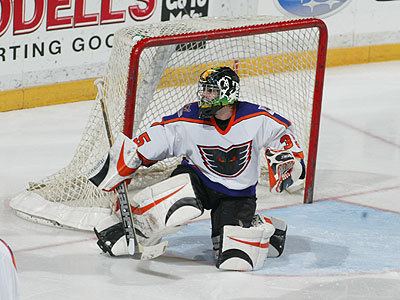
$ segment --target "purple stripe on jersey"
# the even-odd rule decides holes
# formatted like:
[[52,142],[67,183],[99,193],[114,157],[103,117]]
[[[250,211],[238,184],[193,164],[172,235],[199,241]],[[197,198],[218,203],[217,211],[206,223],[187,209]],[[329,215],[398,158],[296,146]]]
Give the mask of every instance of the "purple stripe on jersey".
[[274,113],[273,116],[274,117],[277,119],[278,119],[284,123],[289,127],[291,124],[291,122],[282,116],[276,113]]
[[287,125],[288,128],[291,124],[291,122],[282,116],[275,112],[265,107],[252,103],[244,101],[240,101],[237,103],[237,107],[235,119],[236,120],[246,116],[261,112],[266,112],[268,113],[275,118]]
[[237,197],[251,197],[256,195],[256,184],[242,190],[238,190],[230,189],[219,183],[214,182],[212,181],[207,177],[196,167],[190,164],[189,164],[187,160],[182,160],[182,165],[183,165],[187,166],[194,170],[204,184],[209,188],[213,190],[224,194],[228,196]]
[[196,102],[185,105],[184,107],[183,107],[176,113],[172,115],[166,116],[163,117],[163,121],[166,121],[175,119],[180,118],[199,119],[199,110],[198,103]]
[[[235,116],[235,120],[254,114],[262,112],[266,112],[276,119],[285,124],[288,128],[292,123],[282,116],[272,111],[265,107],[255,104],[249,102],[241,101],[237,101],[237,107]],[[183,107],[176,113],[162,118],[164,122],[180,118],[184,118],[188,119],[199,120],[199,111],[198,102],[195,102],[188,104]]]
[[259,105],[243,101],[239,101],[238,100],[237,105],[235,120],[261,111],[259,108]]

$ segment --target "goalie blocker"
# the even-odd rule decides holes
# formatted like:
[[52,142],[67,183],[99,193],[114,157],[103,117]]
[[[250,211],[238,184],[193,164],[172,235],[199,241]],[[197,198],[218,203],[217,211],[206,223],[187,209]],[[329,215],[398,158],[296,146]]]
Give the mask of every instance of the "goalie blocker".
[[122,182],[131,180],[137,169],[141,166],[142,162],[137,151],[137,145],[130,139],[122,133],[118,133],[117,138],[107,154],[89,171],[88,177],[90,181],[100,189],[107,191],[112,191]]

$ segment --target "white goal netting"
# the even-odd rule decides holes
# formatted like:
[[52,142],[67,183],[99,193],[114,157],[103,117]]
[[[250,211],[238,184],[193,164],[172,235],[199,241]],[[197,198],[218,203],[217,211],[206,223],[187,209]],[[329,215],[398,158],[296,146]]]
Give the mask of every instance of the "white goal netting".
[[[139,134],[155,121],[160,121],[162,116],[174,113],[187,103],[196,101],[197,80],[201,72],[210,67],[227,65],[235,69],[241,78],[240,99],[260,104],[278,112],[294,123],[296,133],[307,157],[309,150],[309,141],[316,80],[318,51],[320,47],[320,28],[302,19],[297,29],[294,20],[269,17],[253,17],[240,19],[202,18],[136,26],[118,31],[115,35],[113,48],[104,79],[105,99],[110,117],[113,135],[126,129],[126,124],[133,124],[133,135]],[[114,198],[114,194],[101,192],[87,181],[85,174],[105,154],[109,147],[99,102],[95,104],[80,143],[70,163],[57,173],[30,184],[26,191],[12,199],[10,204],[19,214],[36,221],[86,230],[92,229],[98,221],[111,213],[110,206]],[[141,168],[133,180],[135,189],[147,185],[166,177],[179,160],[175,159],[160,162],[148,169]],[[139,48],[140,42],[154,39],[150,47]],[[126,108],[134,104],[134,115],[126,114]],[[137,79],[132,77],[134,67],[138,67]],[[130,57],[138,57],[138,66],[132,65],[136,61]],[[132,53],[132,48],[141,50]]]

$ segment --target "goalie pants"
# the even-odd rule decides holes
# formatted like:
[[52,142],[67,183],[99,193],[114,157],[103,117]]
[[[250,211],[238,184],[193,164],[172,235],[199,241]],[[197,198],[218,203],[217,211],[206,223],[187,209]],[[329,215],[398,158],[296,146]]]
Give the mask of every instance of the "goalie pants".
[[220,235],[223,226],[228,225],[238,225],[247,228],[251,226],[252,221],[256,208],[256,197],[235,197],[229,196],[206,187],[197,174],[190,167],[183,165],[178,165],[176,169],[172,172],[171,177],[179,174],[188,173],[197,199],[201,201],[204,209],[211,210],[211,218],[212,232],[211,237],[215,237]]

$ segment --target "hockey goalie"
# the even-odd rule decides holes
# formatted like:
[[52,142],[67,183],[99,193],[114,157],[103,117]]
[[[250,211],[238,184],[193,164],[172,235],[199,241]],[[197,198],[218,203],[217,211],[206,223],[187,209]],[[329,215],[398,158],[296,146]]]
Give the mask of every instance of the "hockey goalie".
[[[112,191],[123,181],[129,182],[137,169],[141,166],[149,166],[158,161],[171,157],[182,156],[182,160],[167,180],[148,187],[129,199],[133,222],[139,243],[147,246],[158,245],[164,236],[179,229],[179,227],[200,216],[204,210],[211,210],[211,238],[215,255],[216,267],[222,270],[250,271],[262,268],[267,257],[279,257],[284,249],[287,225],[283,220],[256,214],[256,190],[260,169],[260,154],[264,152],[268,166],[270,191],[276,193],[301,188],[305,177],[305,169],[302,150],[295,137],[290,121],[265,107],[239,99],[240,80],[235,71],[228,67],[215,67],[204,71],[200,76],[198,84],[198,101],[186,105],[173,115],[163,117],[161,121],[154,124],[144,132],[132,140],[120,134],[106,156],[90,173],[90,181],[104,191]],[[127,245],[122,224],[117,216],[112,216],[94,228],[98,238],[98,245],[112,256],[128,254]]]

